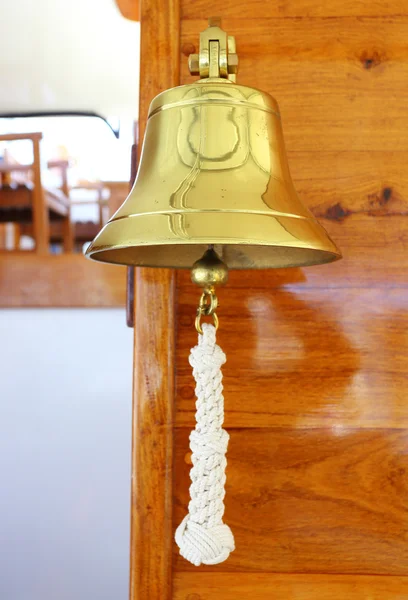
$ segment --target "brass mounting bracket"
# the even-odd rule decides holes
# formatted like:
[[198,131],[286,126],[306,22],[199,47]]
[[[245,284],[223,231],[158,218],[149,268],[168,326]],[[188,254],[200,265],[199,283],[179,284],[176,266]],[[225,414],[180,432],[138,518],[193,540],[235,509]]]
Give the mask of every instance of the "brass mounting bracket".
[[226,32],[221,28],[221,17],[211,17],[209,20],[209,27],[200,34],[200,41],[199,54],[191,54],[188,60],[189,70],[192,75],[198,75],[202,78],[223,78],[235,82],[238,69],[238,56],[236,53],[236,45],[234,36],[228,36]]

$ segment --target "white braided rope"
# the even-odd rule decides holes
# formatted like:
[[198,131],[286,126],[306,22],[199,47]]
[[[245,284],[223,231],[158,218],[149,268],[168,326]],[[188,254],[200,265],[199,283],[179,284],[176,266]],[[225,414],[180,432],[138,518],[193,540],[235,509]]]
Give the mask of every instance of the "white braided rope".
[[233,535],[230,529],[222,520],[224,512],[226,454],[229,437],[228,433],[222,428],[224,417],[224,404],[221,367],[226,362],[226,356],[216,342],[216,331],[214,325],[202,324],[203,334],[199,336],[198,345],[192,349],[189,359],[197,385],[195,390],[197,398],[196,426],[190,435],[190,444],[193,466],[190,472],[191,481],[188,514],[176,530],[175,539],[183,557],[196,566],[203,564],[211,565],[223,562],[235,548]]

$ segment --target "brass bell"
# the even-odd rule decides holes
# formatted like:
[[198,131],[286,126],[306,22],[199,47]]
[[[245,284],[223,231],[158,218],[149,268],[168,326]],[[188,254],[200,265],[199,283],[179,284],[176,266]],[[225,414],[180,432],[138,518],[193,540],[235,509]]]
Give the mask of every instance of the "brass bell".
[[230,37],[214,22],[200,35],[200,54],[191,56],[189,62],[190,70],[202,78],[191,84],[170,89],[158,95],[151,104],[137,179],[127,199],[90,245],[86,255],[97,261],[137,266],[190,268],[210,245],[230,269],[241,269],[304,266],[330,262],[342,257],[339,250],[312,214],[301,202],[294,188],[288,166],[278,105],[274,98],[260,90],[236,84],[237,59],[234,38]]

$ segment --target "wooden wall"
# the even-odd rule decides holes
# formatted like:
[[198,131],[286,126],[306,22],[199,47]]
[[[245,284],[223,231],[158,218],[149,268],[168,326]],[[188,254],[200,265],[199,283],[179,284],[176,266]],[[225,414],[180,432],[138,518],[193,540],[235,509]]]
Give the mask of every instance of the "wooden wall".
[[112,307],[124,307],[126,302],[126,268],[93,262],[84,258],[82,254],[67,254],[39,256],[30,252],[5,252],[0,254],[0,308],[43,308],[80,307],[89,308]]
[[[187,55],[194,51],[208,15],[223,15],[223,27],[236,37],[240,63],[238,82],[271,92],[280,104],[291,171],[300,196],[328,230],[344,253],[344,260],[331,265],[283,271],[233,273],[228,287],[220,292],[220,326],[218,339],[228,357],[224,370],[227,427],[231,435],[227,475],[226,520],[235,533],[237,548],[228,561],[218,566],[194,568],[182,559],[173,544],[172,575],[159,575],[172,592],[143,589],[144,596],[133,593],[132,599],[231,600],[235,598],[317,600],[408,600],[408,383],[407,243],[408,234],[408,4],[402,1],[352,0],[244,1],[181,0],[180,33],[180,83],[188,83]],[[173,482],[173,532],[187,510],[189,481],[188,434],[194,422],[194,384],[188,362],[189,348],[195,344],[194,315],[198,295],[185,272],[176,274],[174,368],[176,380],[173,437],[174,461],[172,476],[165,470],[169,491]],[[146,563],[154,565],[154,552],[170,561],[157,532],[143,547]],[[142,3],[142,61],[144,27],[153,27],[145,17],[152,2],[147,0]],[[168,448],[168,428],[157,443]],[[159,459],[159,467],[169,463],[169,449]],[[153,289],[151,280],[138,294],[147,294]],[[136,427],[135,444],[144,442]],[[164,418],[167,427],[173,424],[171,413]],[[143,550],[140,544],[131,546],[134,552]],[[163,401],[152,393],[149,401]],[[161,356],[168,372],[168,357]],[[167,2],[156,0],[163,10]],[[140,374],[136,355],[135,372]]]

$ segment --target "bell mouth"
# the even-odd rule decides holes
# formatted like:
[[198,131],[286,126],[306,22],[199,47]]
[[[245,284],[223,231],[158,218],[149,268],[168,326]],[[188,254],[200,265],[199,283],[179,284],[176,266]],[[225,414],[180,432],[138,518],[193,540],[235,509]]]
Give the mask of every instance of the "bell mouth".
[[88,257],[97,261],[132,266],[172,268],[191,268],[211,243],[229,269],[253,269],[299,267],[328,263],[341,258],[341,254],[321,225],[312,217],[302,217],[277,214],[229,213],[218,211],[202,212],[132,215],[112,219],[101,231],[85,252]]
[[[329,263],[341,258],[341,254],[326,250],[307,248],[240,244],[227,244],[219,245],[215,244],[214,249],[220,257],[227,265],[229,269],[256,269],[300,267]],[[127,246],[115,248],[103,248],[87,253],[89,257],[96,261],[131,266],[190,269],[208,248],[208,244],[165,244],[157,246]]]

